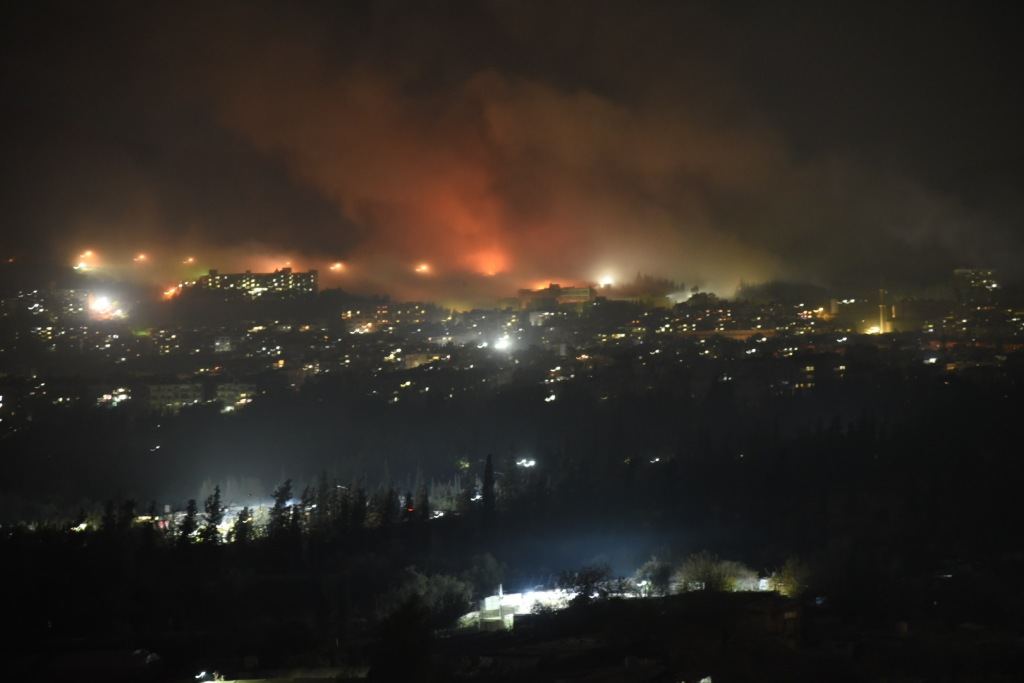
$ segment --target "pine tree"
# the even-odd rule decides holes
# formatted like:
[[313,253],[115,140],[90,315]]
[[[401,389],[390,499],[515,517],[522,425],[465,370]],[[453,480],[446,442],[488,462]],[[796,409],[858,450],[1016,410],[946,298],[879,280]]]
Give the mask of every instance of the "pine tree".
[[408,491],[403,499],[402,506],[402,521],[410,521],[414,519],[415,511],[415,503],[412,491]]
[[488,454],[486,460],[483,482],[482,499],[482,507],[485,520],[490,520],[493,516],[495,508],[494,476],[492,456]]
[[217,544],[221,541],[219,526],[223,520],[224,516],[224,510],[221,503],[221,497],[219,485],[216,485],[213,492],[207,498],[204,505],[205,515],[205,523],[201,531],[200,536],[202,542],[207,543]]
[[234,543],[244,547],[253,537],[251,510],[246,505],[238,514],[229,534],[229,540]]
[[311,527],[319,535],[327,535],[330,527],[330,522],[333,515],[333,501],[326,471],[322,471],[318,480],[314,498]]
[[415,502],[416,513],[419,519],[424,520],[429,520],[431,516],[430,501],[427,487],[425,483],[421,483],[417,491]]
[[115,503],[112,499],[108,499],[104,506],[104,510],[101,521],[101,531],[111,535],[115,533],[117,529],[117,511]]
[[390,485],[386,488],[378,489],[374,494],[371,503],[371,513],[370,524],[374,526],[386,527],[395,523],[398,518],[400,501],[398,495],[393,486]]
[[195,499],[189,499],[186,508],[185,515],[179,527],[178,534],[178,540],[181,545],[186,545],[191,543],[191,538],[198,528],[197,515],[198,517],[197,506]]
[[308,533],[311,529],[313,524],[313,516],[315,509],[315,493],[311,486],[307,485],[303,490],[298,509],[293,511],[293,527],[299,530],[304,530]]
[[286,535],[291,525],[291,507],[288,502],[292,495],[292,484],[290,478],[277,487],[273,493],[274,505],[270,511],[267,532],[270,538],[280,538]]
[[132,498],[122,503],[117,518],[117,530],[120,535],[124,535],[129,532],[136,515],[136,503]]
[[332,534],[339,537],[348,534],[351,530],[351,495],[348,489],[339,485],[335,479],[335,485],[332,491],[331,526]]
[[351,515],[351,529],[355,531],[363,529],[366,525],[368,501],[366,490],[360,485],[355,487],[355,489],[351,497],[351,507],[350,511]]
[[151,500],[147,510],[147,519],[142,528],[142,537],[144,547],[149,548],[155,545],[157,537],[157,509],[156,502]]

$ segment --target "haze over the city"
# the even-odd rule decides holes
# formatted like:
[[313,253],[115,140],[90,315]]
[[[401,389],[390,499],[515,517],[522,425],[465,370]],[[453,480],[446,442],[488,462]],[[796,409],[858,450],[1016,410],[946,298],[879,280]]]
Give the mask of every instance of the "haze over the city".
[[1024,402],[1024,149],[1020,24],[1010,3],[826,0],[31,0],[0,9],[0,535],[0,681],[531,681],[1011,681],[1024,669],[1024,565],[1020,407]]
[[495,296],[544,283],[632,279],[638,271],[730,295],[739,283],[785,278],[822,284],[943,283],[957,266],[997,268],[1010,280],[1020,275],[1022,148],[1019,46],[1007,11],[995,4],[503,2],[452,3],[336,2],[98,3],[41,2],[7,7],[2,52],[2,256],[20,262],[75,265],[88,250],[107,274],[167,287],[208,270],[319,269],[322,287],[436,300]]

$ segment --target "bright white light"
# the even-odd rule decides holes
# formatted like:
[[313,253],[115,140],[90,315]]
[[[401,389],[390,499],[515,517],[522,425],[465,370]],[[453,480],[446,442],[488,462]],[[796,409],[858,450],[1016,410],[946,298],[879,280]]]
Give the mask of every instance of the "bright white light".
[[125,317],[125,313],[117,301],[113,301],[108,295],[101,295],[90,298],[88,306],[93,318],[104,319],[121,318]]
[[601,287],[611,287],[614,283],[614,279],[609,275],[605,275],[600,278],[599,283]]
[[522,459],[517,460],[516,465],[521,467],[528,468],[534,467],[536,465],[536,461],[533,459],[522,458]]
[[90,304],[91,309],[96,312],[101,314],[105,314],[110,312],[112,308],[112,304],[108,296],[100,296],[95,298],[94,298]]
[[506,335],[495,342],[494,347],[499,350],[506,350],[510,348],[511,342],[510,340]]

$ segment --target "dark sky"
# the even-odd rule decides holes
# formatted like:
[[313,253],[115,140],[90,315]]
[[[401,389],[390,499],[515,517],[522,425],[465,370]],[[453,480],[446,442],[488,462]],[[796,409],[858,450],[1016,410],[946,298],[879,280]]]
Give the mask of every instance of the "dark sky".
[[267,270],[284,263],[323,270],[323,285],[409,296],[497,294],[545,281],[582,282],[643,271],[728,293],[742,280],[791,279],[829,284],[936,283],[957,266],[988,266],[1019,279],[1024,261],[1024,135],[1018,22],[1005,3],[872,2],[427,2],[100,2],[20,2],[4,4],[0,102],[3,134],[0,253],[20,259],[47,258],[70,264],[87,248],[109,272],[168,283],[202,268]]

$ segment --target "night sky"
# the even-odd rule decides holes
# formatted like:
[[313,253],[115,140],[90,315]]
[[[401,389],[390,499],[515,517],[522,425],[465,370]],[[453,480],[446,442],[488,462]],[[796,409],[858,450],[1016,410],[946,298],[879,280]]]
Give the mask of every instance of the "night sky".
[[738,283],[778,278],[836,286],[889,283],[924,287],[947,280],[954,266],[995,267],[1009,280],[1024,275],[1024,135],[1018,23],[1006,3],[872,2],[15,2],[2,9],[0,251],[5,259],[73,264],[87,248],[108,273],[166,285],[210,268],[268,270],[285,265],[322,270],[322,286],[413,297],[511,295],[520,287],[652,274],[730,295]]

